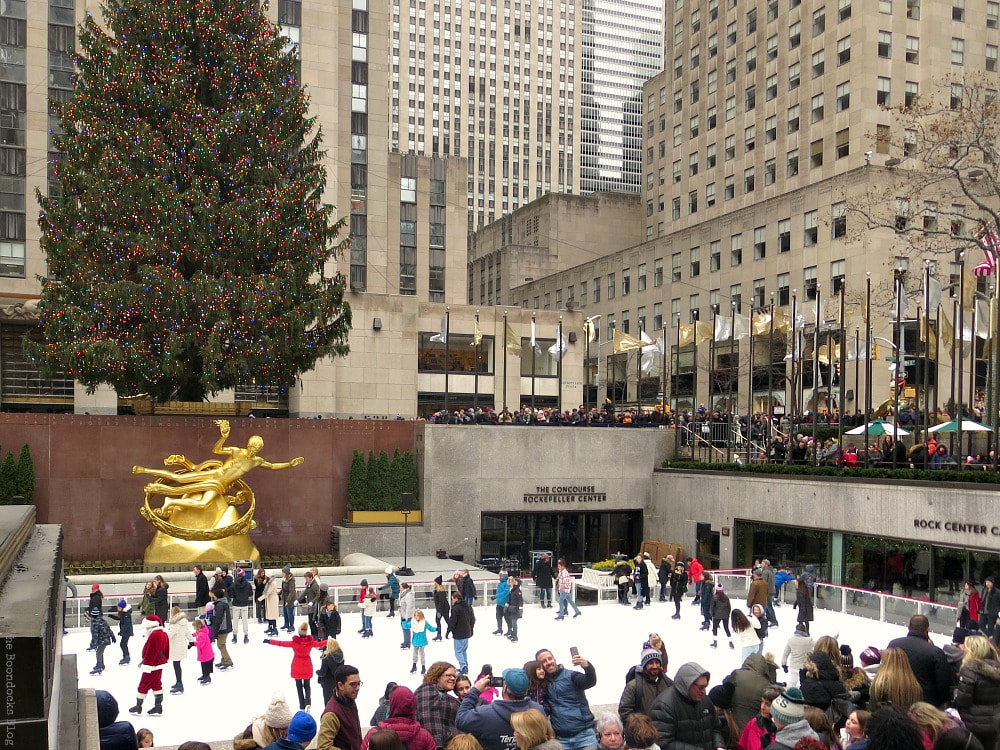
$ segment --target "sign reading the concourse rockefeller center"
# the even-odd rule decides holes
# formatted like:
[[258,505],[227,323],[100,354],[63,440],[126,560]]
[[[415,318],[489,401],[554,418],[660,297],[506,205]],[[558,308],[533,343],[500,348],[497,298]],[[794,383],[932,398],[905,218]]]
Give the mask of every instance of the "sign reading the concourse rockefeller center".
[[596,491],[594,486],[584,485],[554,485],[550,486],[536,486],[534,492],[523,494],[523,504],[552,504],[584,502],[589,503],[603,503],[607,501],[606,493]]

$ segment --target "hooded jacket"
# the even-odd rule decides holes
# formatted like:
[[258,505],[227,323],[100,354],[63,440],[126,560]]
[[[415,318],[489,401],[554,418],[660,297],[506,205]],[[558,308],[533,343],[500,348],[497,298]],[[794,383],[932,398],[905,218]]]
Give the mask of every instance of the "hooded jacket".
[[769,665],[763,656],[757,653],[749,655],[743,663],[742,668],[735,670],[724,680],[724,684],[731,683],[734,687],[732,706],[733,717],[737,727],[743,727],[756,716],[760,708],[761,696],[764,690],[772,684]]
[[802,672],[802,677],[800,687],[806,704],[819,708],[825,711],[833,702],[835,698],[843,698],[849,700],[849,696],[840,678],[839,672],[828,654],[822,651],[814,651],[808,658]]
[[126,639],[132,637],[134,632],[132,617],[132,609],[130,604],[126,603],[126,606],[119,612],[109,614],[109,617],[119,622],[119,635],[122,639]]
[[401,592],[398,603],[398,610],[400,618],[406,620],[412,619],[415,612],[415,596],[412,588],[407,588]]
[[188,649],[188,644],[194,641],[188,619],[184,613],[180,612],[171,616],[167,628],[167,632],[169,640],[169,657],[170,661],[181,661],[186,657]]
[[137,741],[135,731],[131,723],[127,721],[116,721],[119,714],[119,707],[116,700],[112,694],[104,690],[95,690],[99,731],[100,750],[137,750]]
[[809,635],[804,632],[797,630],[789,639],[786,644],[781,662],[782,666],[787,666],[796,672],[804,665],[806,657],[811,653],[815,645],[813,640]]
[[507,604],[509,600],[510,588],[509,580],[507,574],[501,574],[497,585],[495,597],[497,607],[502,607]]
[[1000,714],[997,709],[1000,704],[1000,662],[993,660],[974,659],[960,670],[955,704],[966,727],[980,739],[985,746],[995,745],[997,736],[1000,731]]
[[494,699],[490,704],[478,705],[480,693],[474,686],[466,695],[459,706],[456,723],[459,730],[474,735],[483,746],[484,750],[517,750],[517,745],[509,719],[512,714],[532,708],[544,712],[542,706],[527,698],[516,700],[508,700]]
[[623,721],[630,715],[634,713],[642,713],[648,715],[651,708],[657,697],[672,686],[673,681],[661,671],[657,681],[652,681],[640,666],[636,666],[633,677],[628,678],[620,699],[618,710],[619,715]]
[[708,678],[709,673],[696,663],[688,662],[680,667],[676,673],[672,689],[664,692],[655,700],[649,714],[658,731],[658,744],[662,750],[714,750],[726,744],[719,730],[714,707],[707,695],[697,702],[690,698],[689,689],[702,676]]
[[768,746],[767,750],[793,750],[798,741],[804,738],[820,739],[817,733],[813,730],[805,719],[799,721],[781,728],[776,735],[774,741]]
[[432,736],[415,720],[416,710],[416,704],[413,692],[408,687],[399,686],[392,690],[389,700],[389,718],[378,723],[377,727],[372,727],[361,742],[361,750],[367,750],[370,736],[377,728],[390,729],[396,732],[407,750],[436,750],[436,744]]
[[237,607],[249,607],[254,597],[253,586],[245,575],[240,576],[238,574],[232,588],[232,606]]

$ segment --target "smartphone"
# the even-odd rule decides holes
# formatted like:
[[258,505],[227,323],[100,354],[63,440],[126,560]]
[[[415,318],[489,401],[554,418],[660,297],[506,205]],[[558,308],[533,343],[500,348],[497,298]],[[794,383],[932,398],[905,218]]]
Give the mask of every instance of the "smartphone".
[[576,658],[579,654],[579,648],[574,646],[570,648],[570,653],[572,658]]
[[504,684],[503,677],[491,676],[490,681],[490,687],[497,688],[502,688]]

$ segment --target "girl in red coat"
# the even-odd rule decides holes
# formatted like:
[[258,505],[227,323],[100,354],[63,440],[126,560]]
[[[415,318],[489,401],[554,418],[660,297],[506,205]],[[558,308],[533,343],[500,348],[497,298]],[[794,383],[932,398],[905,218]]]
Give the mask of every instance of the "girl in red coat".
[[295,682],[301,710],[309,711],[311,703],[311,680],[313,673],[313,664],[311,656],[311,649],[322,649],[326,647],[327,640],[317,641],[309,634],[309,626],[306,621],[299,625],[298,633],[289,642],[275,639],[264,639],[264,643],[293,649],[293,658],[291,664],[291,675]]
[[434,739],[430,734],[416,719],[416,702],[414,694],[408,687],[400,685],[393,689],[389,697],[389,718],[383,721],[379,721],[377,727],[372,727],[363,739],[360,750],[369,750],[369,744],[372,733],[378,729],[390,729],[396,732],[407,750],[436,750],[437,745]]

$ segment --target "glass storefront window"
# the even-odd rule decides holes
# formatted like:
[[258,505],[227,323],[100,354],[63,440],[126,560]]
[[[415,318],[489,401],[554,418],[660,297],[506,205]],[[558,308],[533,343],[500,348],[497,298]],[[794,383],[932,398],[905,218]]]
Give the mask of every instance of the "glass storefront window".
[[930,589],[931,545],[886,538],[844,534],[844,583],[849,586],[902,596],[928,599]]
[[821,530],[809,529],[750,521],[737,520],[735,524],[735,547],[734,566],[739,567],[751,567],[755,560],[766,558],[770,560],[772,565],[779,568],[787,568],[796,573],[801,572],[807,564],[813,564],[817,575],[822,580],[827,579],[830,561],[830,532]]
[[631,555],[639,549],[642,539],[642,511],[637,510],[612,512],[510,513],[482,513],[480,559],[511,559],[519,562],[522,574],[527,574],[530,563],[530,550],[538,549],[554,550],[556,557],[564,557],[571,565],[589,564],[609,558],[619,552]]
[[418,372],[444,372],[447,360],[448,371],[454,373],[474,373],[478,370],[479,374],[492,374],[494,361],[494,337],[484,335],[478,347],[473,346],[473,335],[467,334],[449,333],[447,344],[430,340],[437,333],[419,333]]

